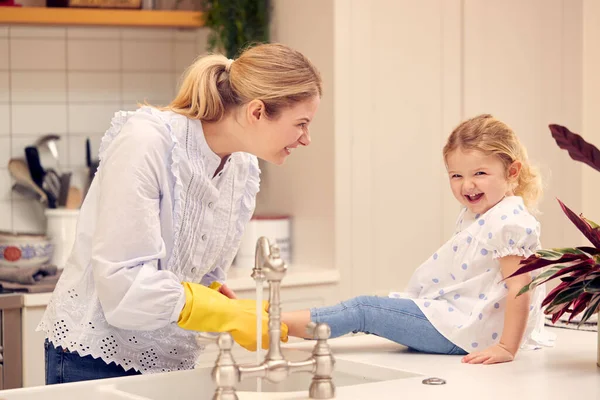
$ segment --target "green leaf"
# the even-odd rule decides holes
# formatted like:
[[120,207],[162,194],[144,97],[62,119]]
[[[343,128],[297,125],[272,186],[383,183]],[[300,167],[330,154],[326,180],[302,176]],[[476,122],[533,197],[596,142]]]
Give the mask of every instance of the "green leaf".
[[595,294],[593,298],[590,301],[585,312],[584,313],[579,324],[579,326],[584,323],[593,315],[598,312],[598,308],[600,307],[600,294]]
[[600,228],[600,225],[597,224],[591,220],[588,219],[584,217],[582,217],[593,229],[597,229]]
[[584,287],[583,283],[579,283],[569,287],[558,293],[554,300],[551,304],[557,305],[559,304],[568,303],[576,299],[580,294],[584,293],[583,288]]

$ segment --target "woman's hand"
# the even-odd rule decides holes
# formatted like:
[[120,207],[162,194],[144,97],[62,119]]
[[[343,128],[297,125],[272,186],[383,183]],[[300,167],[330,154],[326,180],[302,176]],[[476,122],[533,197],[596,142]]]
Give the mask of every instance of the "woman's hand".
[[222,294],[231,299],[236,299],[237,297],[234,291],[231,289],[225,284],[224,284],[219,287],[218,291]]
[[506,348],[501,344],[497,344],[478,352],[471,353],[463,357],[462,360],[463,363],[476,364],[491,364],[509,362],[514,360],[514,355]]

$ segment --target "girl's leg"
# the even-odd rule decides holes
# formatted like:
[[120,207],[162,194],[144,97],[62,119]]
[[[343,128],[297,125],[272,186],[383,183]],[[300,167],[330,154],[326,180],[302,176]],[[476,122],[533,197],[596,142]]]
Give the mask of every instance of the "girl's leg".
[[83,357],[75,352],[71,352],[60,347],[55,347],[51,342],[45,341],[46,385],[99,379],[136,375],[141,374],[133,369],[125,371],[121,366],[119,366],[114,363],[107,364],[100,358],[95,359],[89,355]]
[[362,332],[377,335],[422,352],[446,354],[466,354],[466,352],[448,340],[436,330],[412,300],[370,296],[360,296],[330,307],[314,308],[309,311],[303,311],[291,313],[284,313],[283,320],[289,327],[290,335],[294,336],[307,337],[303,327],[310,321],[327,323],[331,329],[331,338],[337,337],[352,332]]

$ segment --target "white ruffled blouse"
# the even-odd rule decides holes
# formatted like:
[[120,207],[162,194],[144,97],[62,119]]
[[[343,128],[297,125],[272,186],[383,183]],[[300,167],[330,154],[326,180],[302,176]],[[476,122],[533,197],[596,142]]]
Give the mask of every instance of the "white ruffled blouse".
[[133,368],[144,373],[150,373],[192,368],[202,348],[196,341],[196,333],[179,328],[176,322],[186,300],[181,281],[200,282],[207,285],[214,281],[223,282],[238,248],[244,228],[254,210],[260,172],[256,157],[246,153],[233,153],[220,172],[214,176],[222,160],[208,147],[200,122],[171,112],[144,107],[134,112],[117,112],[102,140],[99,154],[100,165],[80,211],[75,244],[39,327],[54,345],[120,365],[126,370]]
[[[505,309],[508,291],[500,269],[499,258],[511,255],[528,257],[540,249],[540,224],[527,210],[521,197],[509,195],[483,215],[476,215],[464,208],[458,216],[456,234],[418,268],[410,279],[406,292],[392,292],[389,296],[411,298],[436,329],[449,340],[468,352],[480,350],[499,342],[503,329]],[[521,344],[521,348],[537,348],[541,346],[552,346],[555,337],[544,329],[544,315],[540,307],[545,295],[545,289],[542,285],[532,292],[527,328]]]

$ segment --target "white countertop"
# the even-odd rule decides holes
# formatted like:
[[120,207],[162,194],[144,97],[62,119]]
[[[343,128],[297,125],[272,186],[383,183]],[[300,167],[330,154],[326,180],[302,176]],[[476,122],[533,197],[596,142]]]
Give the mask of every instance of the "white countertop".
[[[586,399],[600,399],[600,369],[596,366],[598,333],[552,328],[557,335],[556,347],[532,351],[521,351],[514,362],[494,365],[469,365],[460,363],[460,356],[429,355],[412,352],[401,346],[371,335],[364,335],[340,338],[330,341],[334,356],[340,360],[346,360],[413,372],[423,376],[337,388],[337,399],[351,400],[380,399],[479,399],[483,400],[538,399],[550,400],[580,397]],[[93,391],[95,387],[108,384],[105,380],[61,385],[60,395],[57,387],[41,387],[0,392],[0,398],[7,400],[36,400],[42,398],[48,400],[70,398],[66,389]],[[164,385],[176,387],[178,382],[198,380],[197,370],[163,374],[111,379],[115,382],[127,382],[131,384],[136,380],[150,385],[153,380],[174,377]],[[306,399],[306,392],[289,393],[239,393],[240,400],[263,399]],[[301,341],[284,345],[289,348],[305,350],[312,349],[314,341]],[[438,386],[422,385],[423,379],[430,377],[443,378],[448,383]],[[214,353],[207,352],[205,360],[214,360]],[[88,396],[88,399],[108,398],[108,392],[101,397]]]

